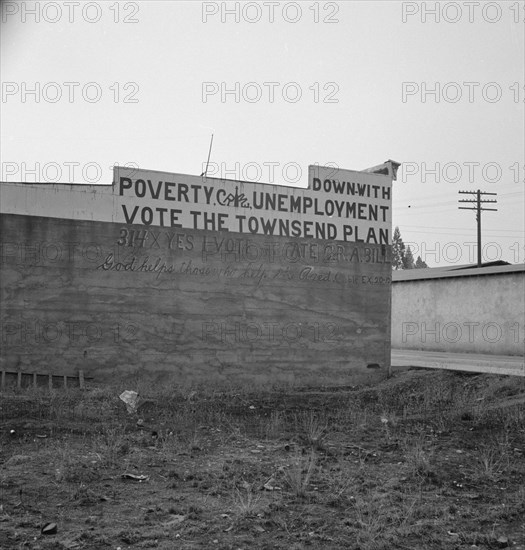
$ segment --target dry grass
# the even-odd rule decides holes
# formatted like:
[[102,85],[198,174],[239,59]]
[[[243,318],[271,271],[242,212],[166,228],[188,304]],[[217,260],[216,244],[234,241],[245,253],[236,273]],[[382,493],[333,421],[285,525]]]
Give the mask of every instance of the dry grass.
[[297,497],[302,498],[306,496],[311,480],[316,468],[317,461],[317,457],[314,451],[311,451],[308,455],[302,456],[298,454],[293,458],[284,471],[286,482],[292,494]]
[[[4,395],[0,405],[2,424],[0,455],[0,489],[2,495],[0,547],[44,549],[164,548],[272,548],[301,549],[305,547],[374,550],[400,548],[435,550],[496,547],[498,537],[505,536],[519,548],[525,504],[525,417],[523,405],[498,408],[499,400],[524,392],[519,380],[490,376],[466,377],[452,373],[407,373],[376,387],[334,392],[258,391],[236,388],[220,392],[197,388],[154,386],[138,380],[135,386],[51,392],[30,390],[16,395]],[[118,396],[123,389],[139,390],[144,404],[136,414],[128,414]],[[59,532],[53,539],[40,536],[38,526],[45,520],[59,522]],[[121,478],[124,473],[145,477]]]

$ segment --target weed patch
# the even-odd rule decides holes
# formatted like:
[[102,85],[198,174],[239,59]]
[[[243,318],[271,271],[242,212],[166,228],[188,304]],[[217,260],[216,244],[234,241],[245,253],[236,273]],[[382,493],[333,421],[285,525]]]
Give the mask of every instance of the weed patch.
[[[525,389],[519,380],[491,375],[463,376],[451,372],[407,371],[374,387],[287,389],[230,388],[222,391],[153,383],[137,378],[129,387],[141,395],[137,411],[130,415],[118,397],[123,387],[92,387],[87,390],[47,391],[40,388],[2,395],[0,435],[0,547],[46,549],[159,548],[163,550],[205,548],[316,548],[445,550],[470,548],[495,549],[506,541],[512,549],[523,550],[525,502],[525,417],[522,399]],[[44,536],[39,532],[43,522],[54,522],[59,526],[56,535]]]

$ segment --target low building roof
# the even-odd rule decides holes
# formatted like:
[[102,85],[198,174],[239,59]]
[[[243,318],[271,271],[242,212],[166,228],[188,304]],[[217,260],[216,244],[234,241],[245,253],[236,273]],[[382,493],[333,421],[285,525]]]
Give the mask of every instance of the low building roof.
[[508,274],[520,272],[525,272],[525,264],[509,264],[506,262],[497,261],[499,262],[489,262],[478,268],[476,264],[470,265],[459,265],[428,268],[401,270],[394,270],[392,273],[392,282],[406,282],[418,280],[425,280],[469,276],[482,276],[502,274]]

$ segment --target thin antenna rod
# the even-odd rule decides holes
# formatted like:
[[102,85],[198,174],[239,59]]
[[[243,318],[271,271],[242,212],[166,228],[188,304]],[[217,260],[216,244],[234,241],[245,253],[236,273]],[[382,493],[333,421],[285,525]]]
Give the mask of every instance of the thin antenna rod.
[[205,171],[201,174],[201,178],[202,176],[206,177],[210,159],[213,142],[214,135],[212,132],[211,138],[209,152]]

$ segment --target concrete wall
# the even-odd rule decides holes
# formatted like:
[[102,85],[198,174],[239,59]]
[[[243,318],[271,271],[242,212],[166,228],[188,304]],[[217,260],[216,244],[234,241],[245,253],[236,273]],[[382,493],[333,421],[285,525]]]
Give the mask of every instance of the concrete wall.
[[499,268],[482,268],[449,272],[445,277],[431,278],[431,270],[419,270],[430,278],[407,280],[394,280],[392,287],[392,347],[400,349],[496,354],[501,355],[524,355],[525,289],[525,266],[508,266]]
[[[391,272],[389,248],[381,245],[259,235],[169,227],[153,227],[77,219],[63,219],[5,213],[1,215],[0,283],[2,343],[0,357],[0,370],[59,374],[70,374],[82,369],[85,375],[104,380],[147,372],[150,377],[172,375],[178,382],[226,382],[320,384],[345,384],[359,377],[384,374],[390,363],[390,308]],[[366,368],[375,363],[379,368]]]

